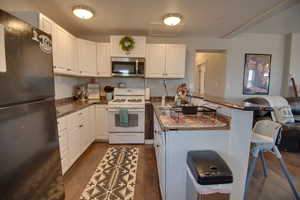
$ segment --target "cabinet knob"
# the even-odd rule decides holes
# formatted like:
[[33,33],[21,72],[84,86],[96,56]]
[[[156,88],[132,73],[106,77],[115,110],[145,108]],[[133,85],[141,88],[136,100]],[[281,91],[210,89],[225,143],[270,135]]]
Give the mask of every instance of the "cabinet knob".
[[72,70],[68,68],[67,71],[71,71]]
[[79,129],[80,128],[84,127],[84,125],[79,125]]

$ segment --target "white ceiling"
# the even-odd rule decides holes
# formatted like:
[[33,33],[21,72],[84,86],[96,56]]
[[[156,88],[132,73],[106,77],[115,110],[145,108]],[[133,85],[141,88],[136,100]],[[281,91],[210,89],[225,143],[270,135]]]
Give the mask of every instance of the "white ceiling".
[[[221,37],[231,32],[247,23],[252,19],[263,14],[280,3],[291,2],[296,0],[1,0],[0,4],[0,8],[10,11],[26,11],[39,10],[72,33],[78,36],[102,36],[114,34],[122,34],[151,35],[152,31],[161,34],[162,37],[164,33],[179,33],[173,35],[180,36],[191,36],[196,37],[200,36],[207,37]],[[161,23],[161,19],[165,14],[174,12],[182,14],[184,18],[184,22],[178,29],[172,30],[166,29]],[[93,19],[87,21],[83,21],[72,15],[72,7],[79,4],[87,5],[95,9],[96,15]]]
[[300,33],[300,4],[297,5],[283,11],[276,15],[248,29],[246,32],[253,33],[270,33],[279,34],[296,33]]

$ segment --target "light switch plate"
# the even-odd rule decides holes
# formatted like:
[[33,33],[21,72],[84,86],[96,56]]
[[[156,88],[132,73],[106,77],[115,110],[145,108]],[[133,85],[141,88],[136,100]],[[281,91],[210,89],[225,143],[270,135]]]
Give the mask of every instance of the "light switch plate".
[[4,25],[0,24],[0,74],[1,72],[5,72],[7,71],[6,62],[5,45],[5,29]]

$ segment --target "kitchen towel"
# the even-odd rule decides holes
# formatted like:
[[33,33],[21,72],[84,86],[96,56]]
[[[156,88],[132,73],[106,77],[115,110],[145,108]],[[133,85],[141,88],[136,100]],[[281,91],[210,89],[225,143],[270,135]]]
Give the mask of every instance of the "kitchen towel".
[[127,127],[128,127],[129,123],[128,122],[128,109],[121,109],[119,110],[120,122],[120,126]]

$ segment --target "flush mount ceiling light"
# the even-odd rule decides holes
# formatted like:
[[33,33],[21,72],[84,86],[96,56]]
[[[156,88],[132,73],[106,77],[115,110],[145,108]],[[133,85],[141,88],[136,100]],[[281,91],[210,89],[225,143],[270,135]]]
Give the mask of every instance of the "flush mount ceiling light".
[[179,14],[175,14],[175,13],[173,14],[167,14],[167,15],[163,17],[163,21],[165,25],[166,24],[168,26],[174,26],[178,25],[181,21],[182,20],[182,16]]
[[94,12],[89,7],[85,6],[75,6],[73,9],[73,14],[79,18],[84,19],[90,19],[94,16]]

